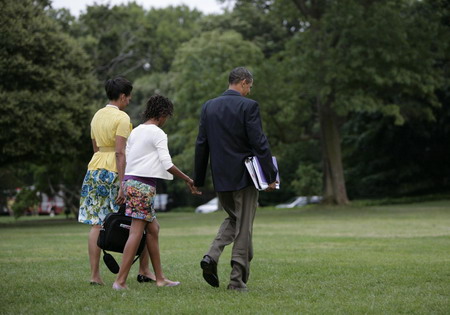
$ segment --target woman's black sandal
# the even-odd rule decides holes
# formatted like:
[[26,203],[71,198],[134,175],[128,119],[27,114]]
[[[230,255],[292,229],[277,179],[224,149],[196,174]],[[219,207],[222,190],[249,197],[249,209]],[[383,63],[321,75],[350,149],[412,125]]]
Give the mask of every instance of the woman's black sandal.
[[139,283],[148,282],[154,282],[156,281],[144,275],[138,274],[137,276],[137,280]]

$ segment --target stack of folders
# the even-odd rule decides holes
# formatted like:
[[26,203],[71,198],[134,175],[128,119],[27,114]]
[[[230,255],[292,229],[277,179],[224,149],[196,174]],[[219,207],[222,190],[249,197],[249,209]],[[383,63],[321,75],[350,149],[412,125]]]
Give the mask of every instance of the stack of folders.
[[[245,165],[254,183],[255,187],[259,190],[264,190],[268,188],[270,183],[268,183],[265,177],[260,164],[257,157],[256,156],[252,156],[245,159]],[[273,164],[276,168],[278,172],[277,175],[276,179],[277,183],[276,185],[276,189],[280,189],[280,181],[278,167],[277,162],[275,157],[272,157]]]

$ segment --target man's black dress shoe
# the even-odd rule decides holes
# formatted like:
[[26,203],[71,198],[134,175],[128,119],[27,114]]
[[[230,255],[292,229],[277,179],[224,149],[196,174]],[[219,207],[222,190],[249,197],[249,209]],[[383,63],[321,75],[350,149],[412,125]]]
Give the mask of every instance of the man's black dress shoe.
[[144,275],[140,274],[138,274],[137,279],[137,280],[139,283],[146,282],[154,282],[156,281]]
[[206,255],[205,255],[202,260],[201,259],[200,265],[203,271],[203,277],[207,283],[214,287],[219,287],[219,281],[217,273],[217,264],[210,256]]

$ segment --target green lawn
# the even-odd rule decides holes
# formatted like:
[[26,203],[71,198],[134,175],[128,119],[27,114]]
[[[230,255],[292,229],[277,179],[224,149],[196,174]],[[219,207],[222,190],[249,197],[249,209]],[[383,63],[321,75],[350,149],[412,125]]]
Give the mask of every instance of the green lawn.
[[220,288],[212,288],[202,279],[199,262],[212,240],[223,217],[224,212],[211,214],[177,213],[160,214],[161,234],[161,254],[166,275],[171,279],[182,281],[182,286],[174,288],[158,288],[152,284],[139,284],[135,279],[138,267],[133,265],[128,282],[130,290],[118,293],[110,288],[115,277],[101,262],[102,274],[107,286],[93,287],[89,285],[89,271],[87,251],[87,234],[90,227],[59,217],[35,221],[20,219],[17,224],[9,218],[0,218],[0,314],[235,314],[450,314],[450,201],[431,202],[388,206],[363,207],[359,206],[339,207],[312,206],[294,209],[258,209],[254,228],[254,241],[255,255],[252,266],[248,293],[228,292],[226,288],[230,267],[230,248],[226,249],[219,264]]

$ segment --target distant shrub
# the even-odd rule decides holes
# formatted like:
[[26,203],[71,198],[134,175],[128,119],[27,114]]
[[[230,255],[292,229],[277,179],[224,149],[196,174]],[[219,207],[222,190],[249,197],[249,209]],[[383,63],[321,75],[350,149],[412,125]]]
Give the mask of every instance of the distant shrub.
[[25,212],[29,210],[34,208],[39,202],[39,200],[35,190],[34,189],[24,188],[19,193],[16,197],[15,201],[12,207],[13,212],[16,219],[23,215]]

